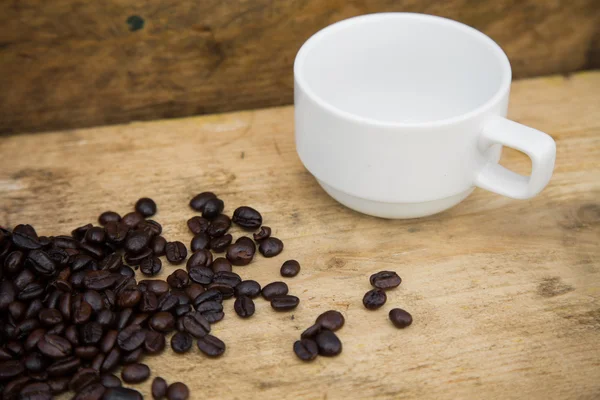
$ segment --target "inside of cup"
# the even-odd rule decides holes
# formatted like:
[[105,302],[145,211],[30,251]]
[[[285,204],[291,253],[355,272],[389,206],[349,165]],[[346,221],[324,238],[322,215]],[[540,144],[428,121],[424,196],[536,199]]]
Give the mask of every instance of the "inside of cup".
[[369,119],[389,123],[419,123],[445,120],[462,115],[481,106],[493,97],[501,88],[510,72],[504,53],[486,36],[464,25],[444,19],[413,14],[381,14],[342,22],[322,31],[309,40],[296,72],[309,91],[321,101],[344,112]]

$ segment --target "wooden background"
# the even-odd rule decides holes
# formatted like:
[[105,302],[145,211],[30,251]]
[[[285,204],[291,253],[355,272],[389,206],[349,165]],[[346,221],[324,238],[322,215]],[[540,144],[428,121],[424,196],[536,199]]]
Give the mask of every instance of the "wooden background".
[[5,0],[0,3],[0,133],[61,129],[200,114],[292,103],[292,64],[298,48],[312,34],[331,23],[360,14],[387,11],[423,12],[452,18],[461,21],[487,33],[505,49],[513,65],[515,78],[576,71],[600,67],[600,2],[596,0],[318,0],[102,0]]

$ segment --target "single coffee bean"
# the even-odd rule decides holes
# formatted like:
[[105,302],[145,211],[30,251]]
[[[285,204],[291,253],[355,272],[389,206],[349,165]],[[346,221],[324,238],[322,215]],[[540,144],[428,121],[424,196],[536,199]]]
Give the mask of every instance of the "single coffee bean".
[[389,318],[396,327],[400,329],[408,327],[412,324],[412,318],[411,314],[404,310],[399,308],[395,308],[389,311]]
[[122,350],[127,351],[132,351],[140,347],[143,343],[145,339],[146,333],[144,329],[137,325],[129,325],[129,326],[120,331],[118,335],[117,340],[118,345]]
[[30,251],[25,261],[25,265],[33,269],[40,275],[46,277],[50,277],[56,273],[56,266],[55,262],[51,259],[47,253],[42,250],[37,249]]
[[136,230],[145,232],[148,236],[152,238],[157,236],[161,234],[162,232],[162,226],[157,221],[151,220],[145,220],[140,222],[136,228]]
[[106,234],[106,238],[108,242],[118,245],[122,244],[126,239],[131,228],[123,222],[118,222],[112,221],[107,223],[104,227]]
[[168,283],[162,280],[147,280],[143,281],[139,281],[142,282],[147,282],[147,290],[154,293],[159,296],[169,291],[169,287]]
[[36,278],[35,274],[29,269],[26,269],[21,272],[13,279],[14,286],[13,288],[10,282],[6,281],[0,282],[0,311],[2,308],[2,304],[5,300],[2,294],[8,294],[11,289],[14,298],[15,294],[14,288],[18,289],[20,291],[30,283],[32,283]]
[[220,291],[224,299],[228,299],[234,296],[234,288],[227,284],[221,283],[216,283],[212,282],[207,288],[208,289],[214,289]]
[[60,358],[64,358],[70,355],[72,351],[72,346],[70,342],[62,337],[55,335],[47,334],[38,341],[37,346],[40,352],[48,357],[56,359]]
[[206,336],[210,331],[210,323],[203,317],[201,313],[196,311],[192,311],[182,317],[183,319],[183,326],[186,332],[190,333],[193,337],[200,338]]
[[176,289],[180,289],[184,288],[190,284],[190,278],[185,270],[181,269],[176,269],[172,274],[167,277],[167,282],[171,287]]
[[319,354],[323,356],[335,356],[341,353],[342,349],[342,344],[338,337],[332,332],[327,330],[323,330],[316,336],[315,341],[318,347]]
[[142,295],[138,288],[135,286],[129,286],[122,289],[118,296],[118,300],[117,300],[119,307],[124,308],[131,308],[136,306],[140,302]]
[[92,365],[93,368],[100,371],[104,373],[112,371],[116,369],[120,363],[121,359],[121,352],[118,347],[113,347],[106,355],[100,354],[97,357],[93,362]]
[[141,262],[140,267],[140,271],[144,274],[149,276],[153,276],[159,273],[162,267],[162,261],[157,257],[148,257]]
[[187,257],[187,250],[184,244],[178,241],[173,242],[168,242],[166,246],[166,256],[168,261],[173,264],[177,265],[182,263]]
[[70,255],[69,254],[66,250],[56,247],[46,249],[47,253],[52,260],[58,265],[63,266],[67,265],[70,259]]
[[27,285],[17,296],[18,301],[30,301],[34,299],[40,298],[44,293],[45,288],[40,283],[34,282]]
[[131,364],[124,367],[121,373],[121,377],[124,382],[129,383],[139,383],[144,381],[148,378],[150,374],[150,370],[148,366],[144,364],[138,363],[134,363],[136,364]]
[[85,235],[85,239],[87,242],[100,244],[104,242],[106,238],[106,234],[104,228],[100,227],[91,227],[93,228],[88,229]]
[[222,236],[227,233],[231,225],[231,219],[227,216],[223,214],[219,215],[211,221],[207,232],[210,236],[214,238]]
[[172,296],[176,297],[178,302],[178,305],[184,305],[189,304],[191,303],[190,299],[186,293],[186,292],[182,290],[175,289],[170,292]]
[[167,393],[167,400],[187,400],[189,396],[189,391],[188,387],[184,384],[180,382],[176,382],[168,386]]
[[208,220],[212,220],[216,218],[220,214],[221,214],[224,208],[224,202],[217,198],[213,198],[207,200],[203,208],[202,213],[202,217]]
[[193,341],[192,337],[188,333],[184,332],[176,332],[171,339],[171,346],[174,352],[181,354],[189,351],[192,345]]
[[54,246],[65,249],[77,249],[79,246],[78,240],[82,240],[87,230],[93,226],[90,224],[88,224],[80,237],[78,238],[67,236],[56,236],[52,239]]
[[223,294],[219,291],[215,289],[209,289],[195,298],[193,302],[194,306],[196,308],[201,304],[205,302],[210,301],[222,302],[223,300]]
[[151,248],[145,248],[138,254],[133,255],[127,253],[124,258],[124,260],[128,265],[133,266],[139,266],[142,262],[145,259],[152,256],[153,255],[152,250],[149,249]]
[[[63,317],[59,310],[51,308],[46,308],[39,311],[38,317],[41,323],[46,326],[52,326],[60,323],[63,321]],[[59,292],[54,292],[57,293]]]
[[132,229],[136,228],[139,223],[144,220],[144,216],[141,214],[137,212],[131,212],[124,215],[121,220],[121,223],[127,226],[131,229]]
[[72,316],[72,322],[79,325],[87,322],[91,318],[93,310],[90,305],[86,302],[82,300],[77,306],[73,305],[71,314]]
[[97,322],[90,322],[86,324],[81,328],[81,340],[83,344],[88,345],[95,345],[99,343],[102,338],[103,334],[103,330],[102,326]]
[[23,302],[19,301],[12,301],[8,306],[8,311],[11,317],[16,321],[21,321],[23,318],[27,309],[27,305]]
[[20,360],[9,360],[0,362],[0,382],[9,380],[14,378],[18,376],[24,372],[25,368],[23,364]]
[[[33,319],[27,319],[22,321],[15,326],[14,333],[10,336],[18,339],[25,339],[31,332],[40,327],[40,324],[38,320],[31,318]],[[64,331],[64,324],[56,324],[47,332],[49,333],[60,332]]]
[[74,346],[79,346],[80,344],[78,327],[75,325],[71,325],[65,329],[64,337]]
[[177,306],[174,311],[174,314],[178,317],[180,317],[186,314],[191,311],[192,311],[192,306],[189,304],[185,305]]
[[167,242],[165,238],[162,236],[155,236],[152,240],[149,246],[153,253],[156,257],[164,256],[166,253],[166,246]]
[[76,347],[74,351],[75,356],[85,360],[91,360],[95,358],[99,352],[100,350],[97,348],[93,346],[79,346],[81,347]]
[[197,211],[202,212],[208,200],[213,199],[217,197],[215,193],[209,192],[202,192],[192,198],[189,204],[191,208]]
[[50,377],[60,377],[68,375],[74,372],[79,368],[81,364],[81,360],[76,357],[69,357],[67,358],[61,359],[54,362],[46,369],[46,371]]
[[171,313],[167,312],[158,312],[151,317],[149,321],[149,326],[154,330],[160,332],[169,332],[174,329],[175,323],[175,319]]
[[209,235],[203,232],[196,234],[192,240],[191,239],[190,247],[192,252],[196,252],[199,250],[208,250],[209,248],[210,241],[211,239]]
[[200,250],[192,254],[188,261],[185,268],[189,271],[193,267],[210,267],[213,261],[213,257],[211,252],[207,250]]
[[274,237],[270,237],[259,242],[259,252],[265,257],[274,257],[282,252],[284,246],[281,240]]
[[145,217],[153,216],[157,212],[157,208],[156,204],[152,199],[148,198],[140,198],[135,205],[135,211],[139,213]]
[[252,247],[256,252],[256,245],[253,240],[249,237],[245,236],[241,236],[234,242],[237,243],[244,244],[250,247]]
[[191,283],[190,285],[185,288],[185,292],[191,301],[192,300],[199,296],[201,294],[205,292],[205,291],[204,287],[200,284],[196,283]]
[[101,384],[106,388],[108,388],[121,387],[122,385],[121,381],[116,375],[108,373],[109,374],[105,374],[101,375],[100,380]]
[[205,233],[208,229],[210,222],[206,219],[198,216],[194,216],[187,221],[187,224],[190,231],[195,235],[202,234],[200,233]]
[[100,225],[104,226],[111,222],[120,222],[121,218],[121,217],[118,213],[111,211],[108,211],[104,212],[99,216],[98,221]]
[[277,281],[268,284],[262,288],[261,294],[265,299],[269,301],[278,296],[282,296],[287,295],[289,290],[288,286],[285,282]]
[[155,313],[158,309],[158,297],[152,292],[147,291],[143,293],[141,301],[138,305],[138,309],[143,313]]
[[25,252],[18,250],[12,252],[5,258],[4,263],[4,267],[3,272],[8,276],[14,276],[19,274],[22,270],[24,266],[25,260]]
[[[25,319],[37,318],[37,317],[39,313],[43,307],[43,302],[39,299],[34,299],[29,305],[25,314]],[[29,288],[29,285],[25,286]]]
[[255,252],[255,248],[254,243],[250,244],[244,241],[241,242],[237,241],[237,242],[228,246],[226,254],[226,258],[234,265],[241,266],[249,264],[252,260],[254,256]]
[[261,287],[259,283],[253,280],[245,280],[236,285],[235,290],[235,296],[246,296],[250,298],[255,298],[261,294]]
[[[15,287],[10,281],[4,281],[0,282],[0,310],[4,310],[8,309],[9,305],[16,300],[17,294]],[[26,286],[29,284],[25,285]]]
[[214,251],[216,253],[220,253],[224,252],[231,243],[232,241],[232,235],[230,234],[225,234],[225,235],[218,237],[213,238],[210,242],[210,249]]
[[363,303],[366,308],[370,310],[374,310],[379,308],[385,304],[387,297],[384,291],[380,289],[372,289],[365,294],[363,298]]
[[104,309],[104,301],[102,295],[98,291],[94,290],[87,290],[83,295],[83,300],[91,306],[93,311],[97,313]]
[[69,390],[68,386],[70,379],[69,377],[65,377],[61,378],[53,378],[47,381],[51,391],[51,394],[56,396],[57,395],[61,394]]
[[279,311],[288,311],[294,309],[298,306],[299,302],[299,298],[295,296],[289,295],[284,295],[282,296],[278,296],[271,299],[271,306],[274,310]]
[[127,253],[132,255],[141,253],[150,243],[150,237],[145,231],[135,230],[137,231],[130,232],[125,241],[124,248]]
[[86,386],[79,390],[73,398],[73,400],[101,400],[106,390],[106,389],[102,384],[98,382],[99,383],[94,383]]
[[343,315],[338,311],[330,310],[325,312],[318,316],[316,320],[316,324],[321,326],[323,328],[331,331],[335,331],[341,328],[345,324],[345,319]]
[[188,269],[189,273],[189,279],[194,282],[198,284],[204,285],[208,285],[212,282],[214,275],[213,271],[209,268],[204,266],[195,266]]
[[245,229],[255,229],[259,228],[262,224],[262,217],[260,213],[256,210],[250,207],[242,206],[235,210],[232,218],[233,222]]
[[254,233],[253,236],[254,240],[258,242],[262,240],[267,239],[271,234],[271,228],[267,226],[262,226],[259,232],[258,233]]
[[198,348],[206,355],[210,357],[219,357],[225,352],[226,348],[225,343],[216,337],[211,335],[207,335],[197,340],[197,344]]
[[143,400],[143,396],[139,392],[135,390],[122,387],[114,387],[112,388],[108,388],[103,395],[102,400]]
[[293,277],[297,275],[300,271],[300,265],[298,261],[294,260],[289,260],[284,262],[282,266],[281,265],[280,274],[284,277]]
[[230,272],[232,271],[232,267],[231,263],[225,258],[223,257],[219,257],[213,260],[211,267],[214,273],[220,272],[221,271],[225,271]]
[[19,394],[19,400],[51,400],[52,398],[50,387],[47,383],[43,382],[30,382],[24,386],[21,390]]
[[[97,260],[102,259],[105,255],[105,249],[108,249],[107,248],[101,245],[90,243],[92,242],[81,242],[79,245],[79,249],[84,251],[91,256]],[[110,251],[113,252],[112,248]]]
[[109,330],[109,331],[105,333],[99,345],[99,349],[104,353],[108,353],[115,345],[117,341],[118,331],[116,330]]
[[59,290],[51,290],[55,288],[56,287],[51,283],[49,288],[46,289],[47,294],[43,300],[47,307],[48,308],[52,309],[56,309],[57,308],[59,299],[61,294]]
[[199,305],[196,310],[201,313],[203,317],[205,317],[208,322],[212,324],[222,320],[224,316],[222,303],[214,301],[210,302],[204,302]]
[[212,282],[215,283],[226,284],[234,288],[242,281],[240,276],[236,273],[232,272],[219,272],[215,274],[214,274]]
[[39,238],[35,230],[32,226],[28,225],[18,225],[13,229],[12,236],[12,240],[15,246],[27,250],[31,250],[40,249],[42,246],[39,240]]
[[238,316],[244,318],[248,318],[255,313],[255,306],[253,300],[249,297],[243,295],[236,298],[234,305],[234,309]]
[[[24,345],[24,349],[28,352],[32,351],[33,349],[37,348],[37,344],[41,338],[45,335],[46,331],[44,328],[39,328],[34,330],[27,336],[27,337],[23,345]],[[0,360],[2,360],[2,357],[0,357]]]
[[392,271],[381,271],[370,276],[370,282],[373,287],[380,289],[385,290],[394,288],[400,285],[402,281],[400,277],[398,276],[396,272]]
[[168,386],[166,380],[161,377],[155,377],[152,383],[151,388],[151,393],[154,400],[162,400],[165,396],[166,398]]
[[151,331],[147,331],[145,340],[144,345],[144,350],[149,354],[157,354],[163,351],[165,347],[165,336],[159,332]]
[[75,373],[71,379],[69,383],[69,388],[73,391],[77,392],[86,386],[94,383],[99,382],[100,378],[98,371],[91,368],[82,368]]
[[85,235],[86,232],[94,226],[90,223],[87,224],[76,228],[71,232],[71,235],[75,240],[80,241],[84,239]]
[[117,275],[105,270],[101,270],[97,271],[88,271],[85,276],[83,283],[85,288],[99,291],[102,290],[107,289],[114,285],[117,279]]
[[310,361],[315,359],[319,353],[318,347],[315,341],[310,339],[304,338],[303,339],[296,341],[293,346],[294,353],[298,356],[297,357],[304,361]]
[[18,395],[20,391],[24,388],[26,384],[30,383],[31,379],[28,377],[23,376],[18,378],[13,379],[4,386],[4,390],[1,393],[3,397],[2,398],[6,400],[14,400],[18,399]]
[[165,293],[158,297],[158,309],[161,311],[170,311],[174,309],[178,306],[178,300],[175,296],[170,293]]
[[23,364],[27,371],[36,373],[45,370],[49,363],[39,352],[32,352],[23,357]]
[[131,321],[131,324],[140,325],[138,326],[143,326],[148,319],[150,318],[150,314],[148,313],[139,313],[141,314],[134,315],[134,316]]
[[140,360],[143,354],[143,347],[141,347],[133,351],[123,354],[121,360],[121,364],[126,365],[136,363]]
[[97,270],[98,268],[96,267],[97,263],[93,258],[85,254],[78,254],[74,256],[73,255],[71,263],[71,268],[72,272],[77,272],[81,271],[86,272],[89,270]]

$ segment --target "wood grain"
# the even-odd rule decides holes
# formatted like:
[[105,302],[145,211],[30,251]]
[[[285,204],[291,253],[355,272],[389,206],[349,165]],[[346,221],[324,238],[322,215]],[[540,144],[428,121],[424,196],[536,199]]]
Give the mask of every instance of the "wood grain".
[[[422,12],[456,19],[487,33],[505,49],[513,65],[515,78],[520,78],[600,67],[600,3],[596,0],[501,0],[490,2],[475,0],[296,0],[276,1],[268,0],[222,1],[113,0],[98,2],[82,0],[8,0],[0,3],[0,132],[43,131],[192,115],[288,104],[292,102],[292,62],[301,44],[316,31],[332,23],[349,17],[373,12],[394,11]],[[134,15],[144,20],[143,26],[126,23]]]
[[[303,265],[299,276],[287,280],[292,292],[301,298],[299,309],[289,313],[274,313],[265,301],[257,301],[257,314],[250,320],[241,320],[233,314],[231,301],[226,304],[226,318],[214,326],[214,333],[228,344],[226,355],[217,361],[205,358],[196,350],[185,356],[175,356],[169,349],[160,357],[146,357],[154,375],[188,383],[194,399],[592,399],[600,398],[600,111],[600,72],[522,80],[513,84],[510,117],[550,133],[557,142],[557,164],[551,183],[538,198],[519,202],[478,189],[461,205],[430,218],[401,221],[386,220],[360,215],[340,205],[326,195],[296,157],[293,139],[293,111],[291,107],[41,134],[11,135],[0,140],[0,226],[32,222],[41,234],[66,233],[110,208],[125,213],[141,195],[155,198],[166,237],[187,242],[191,239],[184,222],[193,214],[186,204],[194,193],[213,189],[225,200],[227,213],[242,204],[256,207],[286,246],[283,254],[273,259],[258,258],[249,266],[235,268],[242,277],[255,279],[264,284],[281,278],[277,272],[283,260],[295,258]],[[292,343],[320,312],[338,308],[348,319],[339,334],[344,344],[343,354],[334,359],[319,358],[312,364],[301,363],[292,353]],[[384,269],[396,270],[405,281],[388,295],[388,303],[379,311],[369,312],[360,304],[371,273]],[[415,323],[404,331],[394,329],[386,317],[392,307],[403,307],[413,314]],[[524,174],[530,165],[519,153],[506,151],[502,163]],[[150,382],[136,386],[147,396]],[[163,277],[175,268],[167,265]]]

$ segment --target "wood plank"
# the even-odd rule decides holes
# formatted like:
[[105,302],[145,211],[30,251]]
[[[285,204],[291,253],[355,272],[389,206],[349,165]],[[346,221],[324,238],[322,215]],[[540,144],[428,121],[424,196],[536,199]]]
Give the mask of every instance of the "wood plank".
[[[519,202],[478,189],[462,204],[437,216],[415,220],[395,221],[373,218],[350,211],[327,196],[297,159],[293,139],[293,111],[291,107],[69,131],[8,136],[0,140],[0,226],[32,222],[41,234],[66,233],[108,209],[127,212],[139,196],[151,196],[159,203],[158,221],[162,222],[167,238],[188,242],[191,238],[184,222],[193,214],[186,205],[192,195],[203,190],[214,190],[225,200],[227,213],[244,203],[256,207],[286,246],[283,255],[273,259],[257,258],[250,266],[235,268],[240,275],[265,283],[279,279],[278,268],[285,259],[295,258],[304,266],[299,276],[286,281],[303,302],[295,312],[276,314],[265,301],[257,301],[257,314],[249,321],[238,320],[227,302],[225,319],[214,326],[214,333],[229,345],[223,359],[206,359],[196,350],[185,356],[175,356],[169,349],[160,357],[146,357],[155,375],[188,383],[195,398],[280,399],[316,398],[323,399],[490,399],[597,399],[600,395],[600,124],[600,71],[519,81],[513,84],[510,117],[550,133],[558,143],[556,170],[549,187],[537,198]],[[348,321],[339,334],[345,346],[342,355],[333,359],[320,358],[312,364],[303,364],[292,354],[292,343],[321,311],[339,308]],[[380,311],[369,312],[360,304],[371,273],[384,269],[397,270],[404,280],[401,287],[389,293],[388,302]],[[389,309],[399,306],[413,313],[415,324],[403,331],[394,329],[386,318]],[[524,173],[529,164],[519,153],[506,151],[502,163]],[[136,386],[148,397],[149,382]],[[162,278],[175,268],[167,266]]]
[[[168,2],[163,0],[134,1],[126,0],[97,2],[81,0],[11,0],[0,4],[0,132],[43,131],[192,115],[288,104],[292,102],[292,65],[297,49],[311,34],[332,23],[349,17],[372,12],[395,11],[422,12],[456,19],[487,33],[505,49],[512,62],[516,78],[576,71],[600,66],[600,6],[597,0],[552,1],[540,0],[506,0],[487,2],[469,0],[427,1],[401,0],[294,0],[274,2],[270,0],[236,1],[209,0]],[[134,15],[145,23],[136,25],[126,23]]]

